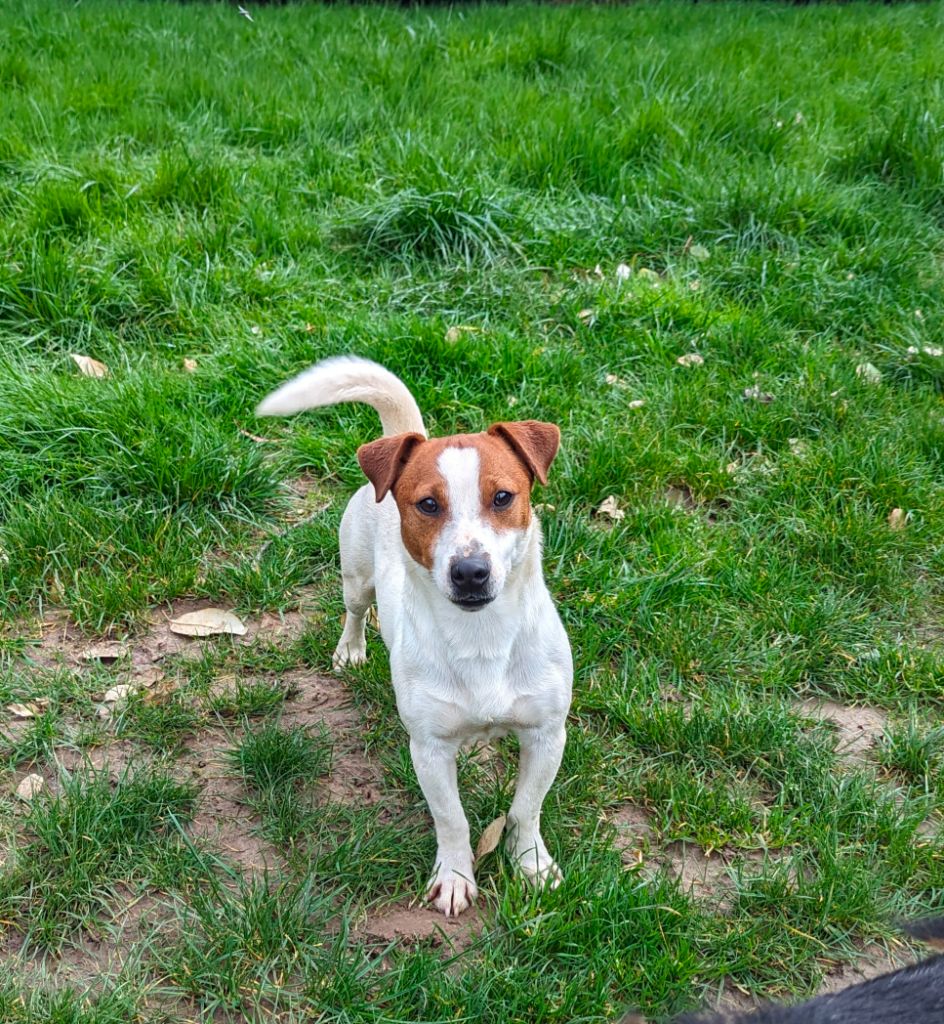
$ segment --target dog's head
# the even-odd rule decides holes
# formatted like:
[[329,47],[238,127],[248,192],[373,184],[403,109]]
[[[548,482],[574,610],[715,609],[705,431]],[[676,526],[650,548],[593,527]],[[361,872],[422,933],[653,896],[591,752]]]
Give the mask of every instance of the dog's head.
[[378,503],[391,492],[399,508],[402,540],[410,556],[430,572],[433,581],[445,597],[460,608],[472,611],[485,607],[501,593],[511,573],[525,555],[531,521],[530,492],[535,479],[543,484],[559,446],[560,432],[556,425],[535,421],[494,424],[483,433],[427,440],[419,434],[399,434],[366,444],[358,450],[359,463],[373,485]]

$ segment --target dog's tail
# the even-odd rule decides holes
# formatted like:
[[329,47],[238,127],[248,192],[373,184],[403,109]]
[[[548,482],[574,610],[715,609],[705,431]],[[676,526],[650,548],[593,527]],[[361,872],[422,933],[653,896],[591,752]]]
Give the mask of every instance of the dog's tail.
[[401,380],[377,363],[357,357],[337,357],[322,361],[297,376],[266,397],[255,410],[258,416],[286,415],[315,407],[332,405],[344,402],[362,402],[371,406],[379,413],[384,436],[406,433],[418,433],[426,436],[426,430],[416,401]]

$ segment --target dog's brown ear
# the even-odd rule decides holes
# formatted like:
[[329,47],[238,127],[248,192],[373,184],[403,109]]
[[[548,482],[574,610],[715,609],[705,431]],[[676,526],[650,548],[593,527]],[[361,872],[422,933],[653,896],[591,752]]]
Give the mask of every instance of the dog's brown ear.
[[486,430],[489,435],[499,437],[508,443],[531,474],[532,480],[536,478],[544,485],[547,481],[547,473],[559,448],[560,440],[560,430],[556,425],[540,421],[529,420],[525,421],[495,423]]
[[375,489],[377,503],[381,501],[395,484],[417,444],[424,442],[426,438],[417,433],[404,433],[388,437],[384,437],[361,446],[357,452],[358,462]]

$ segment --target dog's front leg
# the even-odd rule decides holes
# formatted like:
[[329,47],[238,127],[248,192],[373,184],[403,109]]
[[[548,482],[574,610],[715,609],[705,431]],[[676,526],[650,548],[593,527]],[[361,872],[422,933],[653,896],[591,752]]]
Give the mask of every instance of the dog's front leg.
[[565,744],[566,734],[563,722],[559,721],[540,728],[516,729],[520,745],[520,759],[517,786],[508,817],[507,849],[526,878],[538,885],[550,884],[554,888],[563,880],[560,870],[547,850],[540,832],[540,814],[544,799],[559,769]]
[[438,848],[431,881],[426,896],[448,917],[457,916],[475,900],[477,893],[473,872],[473,860],[468,823],[459,798],[456,759],[458,748],[456,744],[433,737],[411,738],[411,755],[418,780],[434,820]]

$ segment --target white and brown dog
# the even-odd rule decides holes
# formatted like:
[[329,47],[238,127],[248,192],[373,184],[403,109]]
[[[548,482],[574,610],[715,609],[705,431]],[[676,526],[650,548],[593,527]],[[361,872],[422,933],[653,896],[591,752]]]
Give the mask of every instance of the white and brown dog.
[[434,820],[438,849],[427,897],[449,917],[463,912],[476,898],[470,831],[458,793],[456,759],[460,746],[514,732],[520,741],[519,778],[509,813],[507,847],[525,877],[539,884],[557,885],[562,877],[539,832],[541,807],[561,763],[572,684],[572,659],[567,637],[542,576],[541,531],[529,501],[534,479],[544,483],[561,438],[556,425],[534,421],[497,423],[484,432],[428,440],[419,407],[405,385],[385,368],[363,359],[342,357],[321,362],[268,396],[258,407],[259,415],[282,415],[353,400],[371,405],[380,415],[384,437],[358,448],[358,460],[370,483],[354,493],[340,526],[340,548],[346,621],[334,657],[335,666],[361,663],[366,659],[365,623],[370,605],[376,600],[381,632],[388,649],[398,712],[408,732],[415,771]]

